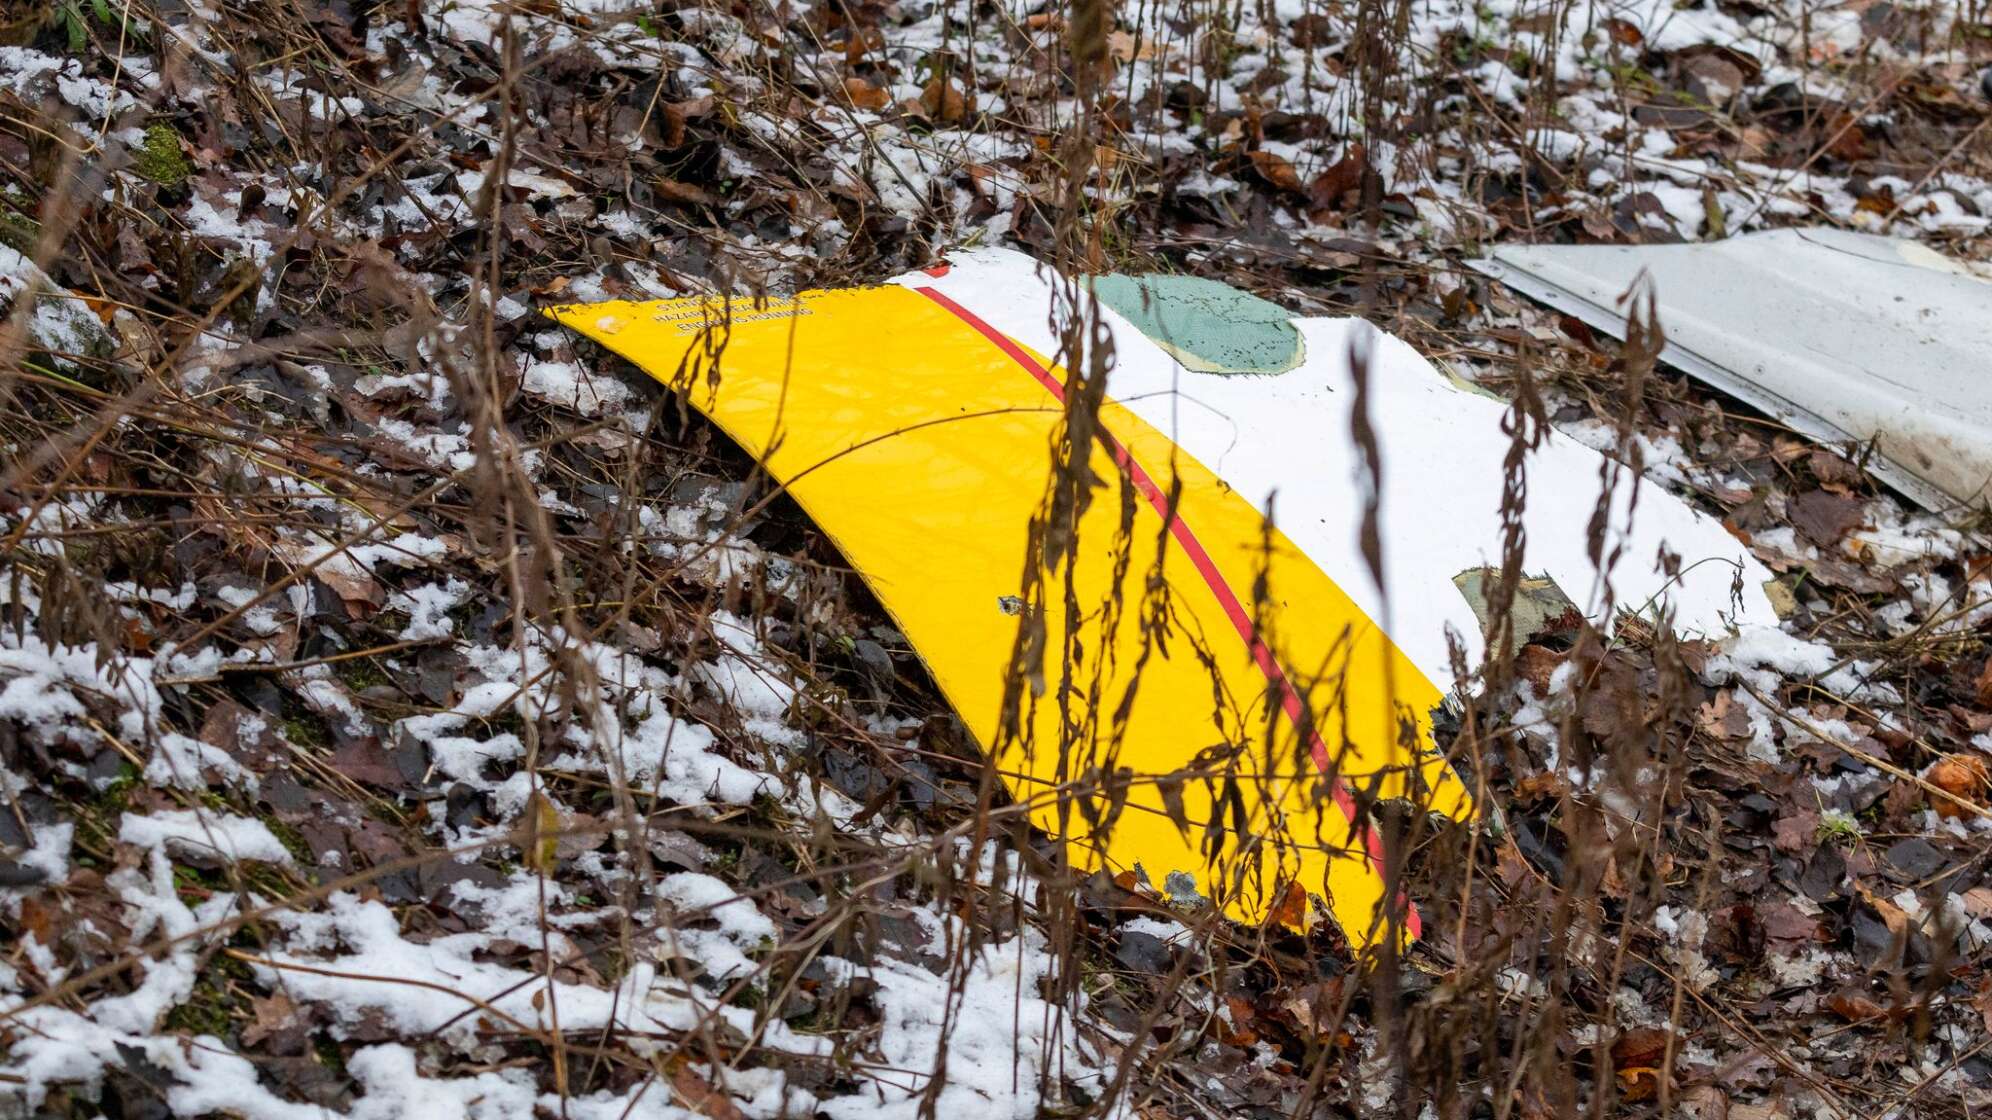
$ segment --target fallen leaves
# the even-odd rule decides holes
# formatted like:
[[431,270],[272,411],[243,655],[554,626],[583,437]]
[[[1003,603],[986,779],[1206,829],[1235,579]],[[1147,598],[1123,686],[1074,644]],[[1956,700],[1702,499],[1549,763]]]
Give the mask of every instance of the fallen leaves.
[[278,1054],[293,1054],[303,1051],[311,1024],[311,1016],[301,1010],[282,990],[267,996],[254,998],[250,1002],[252,1021],[242,1030],[242,1042],[254,1047],[269,1039],[271,1052]]
[[1774,902],[1758,908],[1757,915],[1767,944],[1787,949],[1830,942],[1830,936],[1819,917],[1805,913],[1793,904],[1785,902]]
[[1371,167],[1365,145],[1359,141],[1351,141],[1345,148],[1340,158],[1314,179],[1308,186],[1309,197],[1315,206],[1325,210],[1346,212],[1354,209],[1361,202],[1361,193],[1366,183],[1378,179],[1376,171]]
[[952,126],[964,123],[972,111],[973,103],[956,82],[944,76],[937,75],[922,88],[919,103],[920,110],[928,119],[937,123]]
[[887,91],[860,77],[853,76],[843,79],[842,87],[846,97],[854,107],[869,111],[880,111],[891,105],[891,96]]
[[1298,882],[1287,882],[1281,894],[1280,900],[1268,913],[1268,924],[1275,925],[1306,932],[1320,921],[1306,890]]
[[668,103],[662,106],[660,114],[663,147],[668,150],[675,150],[684,146],[686,142],[688,125],[705,117],[714,110],[715,99],[709,95],[684,101]]
[[729,1096],[699,1074],[687,1064],[679,1064],[671,1076],[671,1087],[677,1100],[693,1113],[714,1120],[746,1120],[745,1115]]
[[1851,1023],[1865,1024],[1883,1021],[1894,1023],[1902,1021],[1909,1013],[1911,1009],[1895,1006],[1884,1006],[1859,989],[1847,988],[1836,992],[1828,999],[1827,1006],[1837,1015]]
[[690,206],[704,207],[717,205],[721,200],[719,196],[698,185],[662,175],[651,176],[648,182],[658,198],[667,202]]
[[1226,1045],[1244,1048],[1259,1043],[1260,1035],[1253,1025],[1256,1013],[1251,1000],[1242,996],[1233,995],[1225,998],[1219,1006],[1218,1012],[1211,1022],[1218,1041]]
[[1662,1028],[1640,1027],[1625,1031],[1614,1041],[1610,1051],[1613,1069],[1622,1098],[1630,1104],[1652,1099],[1658,1095],[1665,1063],[1673,1038],[1672,1033]]
[[1545,697],[1550,694],[1550,681],[1555,672],[1567,659],[1567,653],[1532,643],[1524,645],[1517,651],[1515,669],[1517,678],[1528,682],[1536,691],[1537,695]]
[[519,846],[522,852],[522,864],[541,875],[550,875],[555,869],[559,857],[560,841],[564,823],[561,813],[551,800],[536,790],[530,796],[521,821]]
[[[962,40],[959,54],[906,55],[902,16],[875,0],[797,10],[793,35],[758,14],[639,4],[628,15],[588,16],[545,0],[516,5],[459,5],[454,17],[505,7],[522,34],[535,27],[593,28],[588,46],[531,60],[537,70],[500,82],[488,44],[463,42],[439,14],[400,4],[393,16],[417,30],[395,33],[385,9],[372,30],[348,31],[351,4],[302,9],[342,64],[360,67],[367,82],[339,84],[337,119],[312,117],[325,92],[276,94],[278,120],[308,145],[284,152],[222,86],[204,107],[199,57],[162,60],[163,97],[147,101],[188,139],[198,171],[180,197],[153,193],[142,219],[128,212],[77,254],[78,270],[109,266],[143,287],[85,294],[98,319],[110,317],[127,353],[119,360],[161,372],[186,336],[185,324],[144,310],[197,302],[251,276],[240,252],[204,232],[195,238],[154,232],[196,228],[190,200],[282,249],[263,291],[233,311],[263,317],[243,338],[307,340],[274,371],[246,362],[217,369],[201,406],[235,417],[265,442],[258,455],[305,479],[356,477],[383,482],[323,502],[318,541],[337,540],[335,518],[379,515],[431,477],[415,459],[374,452],[368,428],[344,429],[339,393],[378,361],[346,335],[314,351],[309,332],[400,313],[400,299],[434,300],[435,308],[464,305],[462,281],[485,235],[477,199],[451,193],[459,171],[497,171],[496,151],[482,138],[500,119],[450,114],[426,102],[488,90],[516,99],[521,167],[512,171],[490,232],[507,236],[498,296],[505,318],[530,323],[533,302],[609,292],[640,297],[646,283],[699,291],[876,278],[988,232],[987,218],[1003,214],[1011,238],[1037,248],[1043,224],[1030,210],[1055,179],[1061,146],[1032,124],[1070,92],[1058,88],[1055,41],[1067,17],[1056,11],[986,21],[989,39]],[[1671,680],[1685,708],[1670,712],[1654,701],[1661,681],[1609,665],[1597,688],[1554,729],[1573,732],[1560,755],[1500,727],[1502,756],[1492,774],[1494,801],[1528,846],[1506,844],[1477,863],[1465,946],[1447,979],[1452,1003],[1407,992],[1406,1006],[1437,1022],[1486,992],[1462,977],[1480,961],[1514,962],[1518,983],[1532,985],[1552,971],[1529,921],[1562,881],[1586,884],[1581,906],[1626,907],[1647,891],[1679,908],[1690,898],[1724,974],[1719,998],[1778,1029],[1826,1035],[1810,1061],[1837,1085],[1861,1085],[1868,1067],[1833,1069],[1835,1031],[1869,1044],[1900,1017],[1896,999],[1860,976],[1861,963],[1918,938],[1955,970],[1914,981],[1949,985],[1931,1003],[1947,1031],[1992,1023],[1992,980],[1957,945],[1940,946],[1934,913],[1992,922],[1992,889],[1972,879],[1969,848],[1928,827],[1925,805],[1947,819],[1966,811],[1908,782],[1870,782],[1870,768],[1829,742],[1774,737],[1780,757],[1746,759],[1762,715],[1734,688]],[[1366,131],[1313,108],[1276,85],[1286,41],[1304,39],[1314,59],[1340,81],[1367,63],[1344,20],[1315,12],[1267,28],[1267,82],[1226,88],[1223,77],[1176,70],[1184,52],[1130,15],[1105,32],[1105,55],[1139,73],[1167,49],[1155,98],[1103,107],[1097,163],[1130,258],[1212,273],[1234,270],[1330,305],[1394,299],[1381,312],[1411,323],[1440,319],[1453,337],[1485,334],[1488,302],[1502,297],[1463,285],[1435,294],[1425,274],[1460,241],[1417,219],[1432,200],[1406,183],[1407,168],[1356,141]],[[419,828],[403,830],[394,807],[453,832],[523,840],[519,864],[601,897],[604,884],[588,884],[581,855],[618,873],[589,784],[551,778],[552,796],[523,806],[437,772],[429,748],[385,729],[407,712],[448,708],[483,682],[454,647],[336,664],[333,680],[235,670],[213,672],[160,715],[159,728],[197,735],[211,749],[196,767],[218,795],[229,760],[256,776],[252,810],[296,830],[322,881],[427,853]],[[1893,119],[1885,127],[1810,95],[1768,90],[1754,67],[1725,52],[1664,50],[1623,19],[1600,23],[1628,68],[1605,83],[1613,105],[1645,81],[1670,83],[1655,100],[1693,97],[1700,104],[1636,104],[1639,127],[1667,131],[1674,177],[1697,158],[1726,170],[1686,183],[1689,210],[1704,216],[1702,237],[1744,223],[1727,176],[1744,177],[1737,160],[1764,161],[1788,178],[1845,181],[1864,221],[1902,221],[1900,211],[1932,202],[1897,179],[1921,174],[1902,137],[1920,125],[1961,112],[1956,81],[1905,81],[1881,108]],[[1357,1034],[1373,1010],[1361,978],[1320,978],[1333,935],[1307,931],[1315,918],[1293,889],[1284,893],[1274,924],[1228,961],[1202,937],[1193,949],[1172,936],[1077,937],[1074,962],[1158,976],[1198,953],[1187,988],[1230,966],[1225,985],[1202,988],[1196,1022],[1215,1007],[1219,1026],[1195,1038],[1198,1077],[1212,1094],[1265,1091],[1265,1099],[1220,1100],[1213,1116],[1286,1113],[1298,1079],[1278,1068],[1316,1045],[1330,1084],[1354,1079]],[[1802,440],[1777,437],[1775,452],[1718,472],[1717,498],[1752,532],[1792,530],[1822,555],[1779,567],[1794,630],[1832,629],[1907,599],[1899,575],[1853,547],[1869,517],[1888,526],[1889,500],[1854,462]],[[1650,171],[1632,169],[1588,191],[1582,181],[1593,169],[1526,151],[1514,172],[1477,167],[1441,111],[1420,123],[1419,149],[1464,162],[1458,206],[1470,241],[1499,237],[1505,224],[1553,239],[1631,240],[1665,232],[1681,219],[1652,192]],[[1966,743],[1992,729],[1992,662],[1969,634],[1904,674],[1885,667],[1876,685],[1900,687],[1909,699],[1885,715],[1916,732],[1916,742],[1852,740],[1906,768],[1936,762],[1922,773],[1931,788],[1983,804],[1986,759]],[[264,603],[284,622],[283,635],[252,645],[238,632],[238,648],[283,662],[343,654],[388,640],[370,625],[400,578],[390,567],[327,564],[299,585],[304,607],[281,593]],[[231,591],[310,558],[282,550],[286,538],[242,513],[236,479],[200,476],[194,521],[210,527],[171,543],[155,563],[128,563],[130,578],[190,579],[207,611],[219,563],[200,564],[200,547],[224,554]],[[1706,1120],[1785,1115],[1778,1063],[1688,1003],[1670,1097]],[[508,407],[502,419],[556,468],[534,480],[548,498],[602,510],[630,477],[672,477],[669,437],[630,441],[637,457],[597,477],[592,454]],[[81,856],[62,888],[29,895],[6,930],[49,947],[65,966],[85,937],[123,941],[123,905]],[[296,1088],[271,1055],[403,1037],[379,1019],[321,1039],[326,1014],[282,991],[240,1001],[234,1027],[246,1055],[287,1093]],[[384,875],[365,889],[400,906],[417,936],[460,935],[480,928],[463,898],[504,885],[500,858]],[[880,220],[876,193],[847,170],[893,139],[924,145],[952,129],[1001,142],[929,168],[934,204],[916,218]],[[1610,1068],[1586,1076],[1617,1087],[1633,1115],[1664,1096],[1665,1032],[1648,1026],[1614,1038]],[[666,1066],[650,1101],[735,1120],[728,1082],[697,1067]],[[766,864],[781,843],[718,841],[711,850],[677,832],[649,836],[648,851],[673,865]],[[828,1009],[835,984],[805,977],[802,989],[822,992],[825,1036],[839,1039],[838,1076],[864,1068],[877,1029],[859,1010],[837,1020]],[[484,586],[465,610],[465,638],[502,644],[528,614]],[[370,426],[455,424],[451,406],[404,393],[350,416]],[[672,623],[654,618],[600,636],[605,644],[672,666],[680,651]],[[125,653],[166,657],[168,607],[121,603]],[[1573,656],[1550,638],[1516,652],[1516,675],[1539,697]],[[1753,425],[1722,426],[1721,403],[1690,402],[1714,418],[1682,442],[1748,448]],[[100,796],[126,763],[110,751],[60,755]],[[1513,77],[1502,42],[1460,45],[1483,53],[1446,81]],[[144,453],[176,468],[217,450],[143,431]],[[120,476],[91,456],[80,479],[109,491],[181,484]],[[468,534],[447,540],[444,562],[470,577],[481,563]],[[1029,43],[1010,74],[980,60],[996,39]],[[1665,987],[1635,976],[1623,990],[1666,1017]],[[257,57],[291,57],[280,15],[253,49]],[[1940,569],[1954,588],[1984,577],[1984,555]],[[1591,1012],[1604,992],[1552,992],[1565,1015]],[[865,112],[860,138],[842,151],[819,152],[827,137]],[[422,532],[475,497],[456,492],[422,512]],[[413,334],[387,355],[405,375],[424,364]],[[1162,787],[1162,813],[1190,828],[1181,785]],[[1129,136],[1182,136],[1190,154],[1152,152]],[[618,35],[642,29],[640,62],[613,62]],[[1488,29],[1546,34],[1554,22],[1532,13]],[[823,896],[775,902],[807,921],[824,915]],[[505,1039],[479,1039],[493,1062],[520,1062],[521,1051]],[[579,955],[594,953],[597,928],[563,926]],[[333,389],[291,398],[288,382],[329,375]],[[1368,200],[1383,202],[1357,235],[1338,229]],[[1897,1073],[1872,1045],[1851,1049],[1884,1077]],[[34,152],[3,135],[9,165],[27,166]],[[483,738],[507,726],[508,711],[463,732]],[[1472,938],[1491,932],[1505,956],[1476,955]],[[220,5],[228,21],[262,17],[254,5]],[[1606,808],[1604,831],[1587,833],[1574,822]],[[1652,744],[1691,739],[1681,755],[1656,757]],[[1668,799],[1659,820],[1642,816],[1648,793]],[[1431,923],[1435,947],[1452,937],[1452,916]],[[105,960],[117,946],[93,942],[81,963]],[[1612,787],[1616,762],[1645,784]],[[1850,170],[1842,161],[1873,151],[1883,162]],[[428,1040],[439,1073],[453,1063],[441,1043]],[[110,74],[116,63],[83,58],[85,74]],[[796,870],[761,868],[757,889]],[[1810,704],[1820,684],[1775,700]],[[1210,194],[1176,188],[1208,172]],[[893,703],[914,708],[932,697],[894,693]],[[755,989],[771,1021],[776,987]],[[595,521],[562,526],[591,542]],[[13,728],[0,725],[0,749],[16,750]],[[128,506],[133,519],[182,515]],[[90,846],[90,823],[77,823],[79,854]],[[759,1073],[759,1052],[728,1053]],[[1713,651],[1688,652],[1691,677]],[[1684,407],[1674,393],[1660,394],[1660,411]],[[111,215],[123,204],[107,197],[92,210]],[[486,777],[520,776],[494,761]],[[417,531],[412,517],[396,516],[396,531]],[[1816,716],[1853,724],[1845,708]],[[280,170],[309,165],[308,183]],[[1501,107],[1468,115],[1500,122]],[[1593,863],[1582,846],[1595,843],[1603,855]]]
[[1863,523],[1865,504],[1858,498],[1817,488],[1787,500],[1787,509],[1792,525],[1802,535],[1823,548],[1832,548]]
[[1344,979],[1340,977],[1320,982],[1295,986],[1280,994],[1277,1007],[1304,1036],[1333,1046],[1345,1047],[1351,1044],[1350,1036],[1344,1027],[1348,1011]]
[[[1931,765],[1923,777],[1937,788],[1963,801],[1982,805],[1992,778],[1983,759],[1975,755],[1950,754]],[[1974,815],[1956,801],[1940,797],[1931,797],[1931,807],[1943,818],[1956,818]]]
[[1274,152],[1263,150],[1253,150],[1247,154],[1251,167],[1267,184],[1280,191],[1303,196],[1307,189],[1290,161]]

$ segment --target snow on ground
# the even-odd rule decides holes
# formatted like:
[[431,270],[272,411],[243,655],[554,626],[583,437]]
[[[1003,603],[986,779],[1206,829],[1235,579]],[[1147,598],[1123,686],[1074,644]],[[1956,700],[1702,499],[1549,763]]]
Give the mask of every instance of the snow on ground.
[[[1088,910],[1096,943],[1067,944],[1035,852],[967,831],[977,787],[898,634],[842,594],[833,563],[777,511],[746,512],[750,467],[676,425],[672,401],[529,318],[535,301],[782,290],[889,275],[963,243],[1045,248],[1060,130],[1080,111],[1053,65],[1062,13],[1031,3],[679,8],[612,0],[527,5],[465,0],[437,5],[164,6],[70,5],[0,55],[8,117],[50,122],[0,139],[0,289],[43,387],[0,433],[0,911],[15,942],[0,960],[0,1102],[25,1113],[107,1102],[187,1116],[918,1116],[931,1084],[938,1114],[1029,1116],[1152,1107],[1167,1115],[1287,1114],[1312,1091],[1356,1111],[1390,1106],[1393,1056],[1368,1022],[1314,1050],[1328,941],[1242,949],[1191,910]],[[1395,261],[1384,288],[1424,286],[1399,329],[1499,390],[1519,351],[1561,347],[1553,319],[1443,275],[1490,238],[1690,239],[1811,220],[1919,237],[1969,256],[1992,216],[1976,75],[1990,37],[1957,6],[1415,0],[1387,65],[1366,65],[1351,9],[1280,3],[1116,13],[1108,115],[1085,198],[1132,260],[1230,275],[1309,312],[1356,302],[1350,259]],[[1881,759],[1931,785],[1992,752],[1982,634],[1992,598],[1983,534],[1912,512],[1775,431],[1718,424],[1677,394],[1635,434],[1651,480],[1723,514],[1787,588],[1792,617],[1690,651],[1697,755],[1686,776],[1590,757],[1656,690],[1651,663],[1597,662],[1612,707],[1560,649],[1513,687],[1497,777],[1518,842],[1486,926],[1509,941],[1488,1004],[1548,997],[1570,944],[1537,952],[1527,891],[1557,867],[1559,833],[1594,794],[1621,840],[1695,823],[1746,853],[1725,865],[1683,840],[1646,900],[1615,884],[1626,927],[1574,926],[1579,947],[1622,937],[1724,1013],[1683,1012],[1682,1091],[1703,1117],[1849,1093],[1852,1116],[1921,1084],[1985,1108],[1982,996],[1929,962],[1987,940],[1986,825],[1862,760]],[[1597,1045],[1674,1021],[1672,981],[1645,963],[1570,998]],[[135,383],[157,410],[118,424],[50,491],[15,466]],[[37,244],[69,220],[37,208],[51,143],[102,172],[70,242]],[[1618,446],[1613,419],[1591,410],[1604,356],[1545,387],[1557,427],[1598,448]],[[1861,1010],[1900,980],[1935,1026],[1906,1049]],[[1785,1066],[1723,1026],[1774,1005]],[[506,33],[531,71],[505,118],[496,63]],[[1432,971],[1477,958],[1434,923]],[[1836,533],[1791,515],[1800,496],[1847,515]],[[1122,1054],[1164,1055],[1103,1102]],[[567,562],[560,580],[532,582],[550,541]],[[1266,977],[1299,956],[1310,990]],[[1655,815],[1645,801],[1659,787],[1692,792]],[[497,138],[510,129],[520,150],[500,179]]]

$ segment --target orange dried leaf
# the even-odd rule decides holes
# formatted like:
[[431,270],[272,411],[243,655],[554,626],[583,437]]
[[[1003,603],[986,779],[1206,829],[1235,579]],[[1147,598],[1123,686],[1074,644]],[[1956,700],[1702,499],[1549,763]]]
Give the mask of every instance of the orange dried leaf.
[[1657,1095],[1671,1035],[1664,1029],[1650,1027],[1629,1029],[1615,1040],[1611,1049],[1611,1059],[1623,1099],[1629,1102],[1647,1100]]
[[672,1088],[676,1097],[694,1113],[716,1120],[745,1120],[744,1114],[731,1098],[699,1075],[688,1066],[680,1066],[672,1076]]
[[1894,1017],[1895,1013],[1864,994],[1853,990],[1846,990],[1834,994],[1828,1001],[1828,1007],[1836,1014],[1851,1023],[1859,1023]]
[[930,120],[945,124],[957,124],[965,120],[971,109],[970,103],[955,83],[937,75],[923,88],[920,98],[920,105],[923,112]]
[[1305,931],[1310,930],[1314,916],[1305,889],[1295,882],[1288,882],[1279,901],[1273,908],[1269,916],[1272,923],[1294,929]]
[[855,108],[871,111],[884,110],[892,102],[889,93],[882,88],[858,77],[850,77],[843,80],[843,88],[846,96]]
[[1656,1067],[1639,1066],[1621,1069],[1616,1072],[1620,1087],[1621,1098],[1629,1104],[1651,1099],[1657,1095],[1660,1070]]
[[1624,46],[1639,46],[1643,42],[1644,36],[1641,30],[1635,25],[1625,20],[1615,18],[1606,20],[1603,25],[1614,41]]
[[1663,1061],[1670,1037],[1669,1032],[1661,1028],[1641,1027],[1625,1031],[1612,1043],[1611,1054],[1614,1068],[1623,1069],[1659,1066]]
[[1255,1014],[1251,1002],[1241,996],[1231,996],[1226,998],[1214,1020],[1218,1040],[1225,1045],[1248,1047],[1258,1042],[1260,1037],[1252,1025]]
[[1306,194],[1306,188],[1290,162],[1272,151],[1256,150],[1249,153],[1250,160],[1258,174],[1270,185],[1280,190],[1298,194]]
[[[1932,765],[1924,777],[1930,784],[1958,798],[1976,803],[1981,801],[1992,779],[1983,760],[1973,755],[1951,754]],[[1947,798],[1931,797],[1932,806],[1941,817],[1962,817],[1968,810]]]

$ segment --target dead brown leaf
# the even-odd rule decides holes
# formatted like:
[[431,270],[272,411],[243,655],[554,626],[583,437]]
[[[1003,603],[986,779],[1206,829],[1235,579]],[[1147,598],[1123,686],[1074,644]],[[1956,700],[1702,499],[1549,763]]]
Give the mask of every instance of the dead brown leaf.
[[1764,936],[1770,942],[1793,944],[1823,941],[1827,939],[1825,931],[1818,918],[1804,913],[1790,903],[1774,902],[1758,908],[1757,917]]
[[1896,1007],[1885,1007],[1866,994],[1856,989],[1843,989],[1828,999],[1827,1006],[1836,1014],[1851,1023],[1863,1023],[1886,1019],[1899,1020],[1905,1015],[1907,1009]]
[[1294,194],[1306,194],[1306,189],[1291,163],[1274,152],[1262,150],[1254,150],[1248,154],[1251,164],[1259,176],[1275,189]]
[[1863,482],[1863,474],[1859,468],[1842,457],[1824,449],[1816,449],[1807,459],[1814,476],[1823,487],[1839,492],[1858,487]]
[[1297,882],[1288,882],[1278,904],[1273,907],[1268,921],[1272,924],[1305,931],[1311,929],[1315,920],[1306,890]]
[[[1950,754],[1933,764],[1925,776],[1931,784],[1956,797],[1975,803],[1981,802],[1991,783],[1985,761],[1974,755]],[[1964,816],[1968,810],[1949,799],[1932,797],[1931,804],[1940,817],[1953,818]]]
[[1819,546],[1830,548],[1836,545],[1852,530],[1860,526],[1864,519],[1864,504],[1860,499],[1818,488],[1788,499],[1787,510],[1793,527],[1801,534]]
[[1703,1084],[1688,1089],[1681,1098],[1681,1103],[1701,1120],[1728,1120],[1730,1113],[1730,1103],[1728,1095],[1718,1086]]
[[1620,1035],[1611,1047],[1611,1057],[1622,1097],[1630,1103],[1651,1099],[1658,1094],[1663,1064],[1671,1036],[1669,1032],[1660,1028],[1642,1027],[1629,1030]]
[[552,874],[560,854],[559,843],[564,821],[551,800],[535,791],[529,799],[522,821],[521,834],[522,863],[528,868],[542,874]]
[[1244,1047],[1249,1047],[1258,1042],[1260,1037],[1253,1024],[1255,1012],[1250,1000],[1240,996],[1231,996],[1226,998],[1220,1008],[1220,1012],[1213,1021],[1218,1040],[1225,1045]]
[[718,197],[701,187],[662,175],[650,177],[650,185],[659,197],[670,202],[695,206],[712,206],[719,201]]
[[1801,807],[1778,819],[1773,826],[1773,843],[1779,850],[1794,854],[1806,852],[1816,847],[1821,816],[1819,812],[1809,808]]
[[1992,887],[1978,886],[1966,891],[1961,897],[1966,913],[1977,920],[1992,917]]
[[1338,978],[1294,987],[1284,993],[1279,1001],[1279,1010],[1292,1018],[1301,1031],[1325,1042],[1338,1042],[1344,1035],[1340,1028],[1343,1009],[1343,980]]
[[[310,576],[331,590],[340,599],[348,617],[356,620],[371,617],[386,602],[386,594],[370,572],[346,552],[318,562]],[[275,549],[294,565],[303,566],[317,560],[322,547],[303,541],[287,542],[275,544]]]
[[1546,697],[1549,693],[1551,677],[1555,671],[1568,658],[1566,653],[1535,644],[1523,645],[1517,652],[1515,672],[1517,676],[1533,685],[1538,695]]
[[672,1074],[672,1087],[679,1100],[692,1112],[716,1120],[745,1120],[745,1115],[731,1098],[687,1066],[681,1066]]
[[1698,713],[1698,724],[1704,732],[1716,738],[1728,741],[1749,740],[1753,734],[1748,712],[1734,701],[1730,692],[1718,692],[1713,700],[1701,706]]
[[1125,30],[1117,30],[1109,33],[1107,40],[1109,54],[1116,62],[1125,63],[1137,60],[1143,60],[1155,57],[1157,51],[1152,41],[1145,36],[1140,36]]
[[843,80],[843,87],[845,95],[856,108],[871,111],[881,111],[891,104],[890,94],[884,89],[858,77],[848,77]]
[[277,1039],[279,1044],[272,1048],[281,1053],[294,1052],[299,1046],[286,1043],[301,1043],[305,1020],[296,1004],[281,990],[269,996],[253,999],[251,1005],[253,1020],[242,1032],[242,1040],[246,1045],[255,1046],[268,1039]]
[[938,123],[953,125],[959,124],[966,120],[972,109],[971,103],[956,83],[937,74],[922,90],[919,102],[921,110],[927,118]]
[[1360,194],[1366,175],[1372,174],[1367,158],[1366,148],[1362,143],[1351,141],[1337,162],[1329,167],[1310,184],[1308,190],[1313,204],[1324,209],[1341,210],[1348,209],[1360,201]]
[[710,95],[699,98],[665,104],[661,111],[662,134],[663,146],[668,149],[675,149],[683,146],[686,139],[686,127],[688,123],[702,118],[711,112],[714,106],[714,100]]
[[1714,1080],[1729,1090],[1760,1088],[1767,1086],[1775,1079],[1778,1069],[1777,1063],[1762,1050],[1753,1047],[1724,1060],[1714,1073]]

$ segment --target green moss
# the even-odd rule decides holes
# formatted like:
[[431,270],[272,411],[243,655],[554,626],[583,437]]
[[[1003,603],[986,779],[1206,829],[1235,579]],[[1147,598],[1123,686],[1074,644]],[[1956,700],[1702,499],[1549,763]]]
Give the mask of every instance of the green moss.
[[0,243],[24,254],[31,254],[37,245],[40,234],[40,225],[31,218],[0,203]]
[[322,722],[313,717],[297,716],[285,720],[282,725],[284,735],[294,745],[305,747],[325,747],[330,745],[331,740]]
[[298,888],[276,865],[250,861],[238,865],[238,877],[242,888],[270,900],[287,901],[297,893]]
[[137,786],[140,773],[130,762],[122,764],[116,777],[91,799],[75,805],[77,823],[83,838],[92,846],[108,849],[120,830],[122,816],[128,806],[130,793]]
[[163,1023],[165,1030],[193,1035],[208,1035],[224,1039],[229,1038],[244,1009],[238,996],[232,993],[232,982],[251,978],[248,967],[222,954],[215,954],[195,984],[187,1001],[173,1008],[166,1016]]
[[341,1077],[346,1076],[346,1068],[343,1051],[335,1041],[321,1036],[313,1039],[313,1049],[317,1061],[328,1070]]
[[258,818],[272,833],[300,865],[309,867],[316,862],[309,845],[296,828],[271,814],[259,814]]
[[336,675],[355,693],[374,686],[392,684],[391,680],[382,668],[371,658],[359,658],[339,663],[335,668]]
[[713,853],[706,869],[709,874],[723,878],[738,870],[741,862],[741,854],[735,849],[723,849]]
[[596,966],[597,972],[609,985],[616,985],[629,973],[628,962],[618,947],[611,945],[601,950],[599,954],[591,959]]
[[169,188],[176,188],[184,183],[190,172],[189,166],[180,149],[179,136],[175,130],[163,123],[156,123],[145,129],[143,143],[134,154],[134,168],[144,179]]
[[120,766],[116,777],[98,794],[97,805],[111,812],[121,812],[125,809],[131,791],[137,786],[140,772],[135,765],[127,761]]

